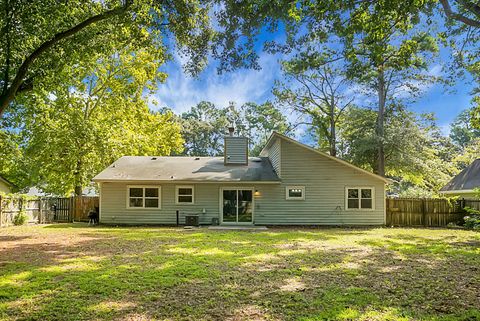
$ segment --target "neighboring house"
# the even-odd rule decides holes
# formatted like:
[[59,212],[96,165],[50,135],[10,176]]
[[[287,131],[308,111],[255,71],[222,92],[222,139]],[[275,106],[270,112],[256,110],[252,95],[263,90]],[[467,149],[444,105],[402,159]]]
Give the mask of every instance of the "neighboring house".
[[0,193],[5,193],[7,194],[12,192],[12,187],[14,187],[14,185],[6,179],[0,176]]
[[218,223],[223,224],[288,225],[385,225],[385,186],[389,180],[314,149],[278,133],[273,133],[261,153],[261,157],[248,157],[248,139],[234,136],[231,130],[231,135],[225,137],[225,157],[166,157],[126,156],[119,159],[93,179],[100,185],[100,222],[112,224],[176,224],[176,211],[180,211],[180,224],[185,224],[185,215],[198,213],[201,224]]
[[[29,196],[42,197],[62,197],[65,195],[57,195],[49,193],[44,192],[41,188],[37,187],[30,187],[26,192],[25,194]],[[82,191],[82,196],[98,196],[98,194],[95,188],[94,184],[90,185],[92,186],[85,187]]]
[[476,188],[480,188],[480,159],[476,159],[475,161],[457,175],[447,184],[442,188],[441,188],[440,192],[448,196],[458,196],[464,198],[472,198],[476,197],[474,189]]

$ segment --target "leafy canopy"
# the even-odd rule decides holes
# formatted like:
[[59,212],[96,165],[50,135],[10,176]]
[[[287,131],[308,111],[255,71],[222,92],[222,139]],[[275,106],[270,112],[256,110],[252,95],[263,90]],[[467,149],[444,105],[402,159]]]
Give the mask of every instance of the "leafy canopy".
[[236,109],[233,102],[228,108],[220,108],[209,102],[201,102],[186,112],[181,115],[182,129],[182,133],[185,140],[185,147],[184,154],[194,156],[218,156],[223,155],[223,138],[227,131],[227,127],[234,125],[237,135],[248,137],[250,145],[249,151],[250,155],[255,156],[259,154],[272,131],[276,131],[284,133],[290,128],[286,118],[279,109],[269,102],[263,104],[245,103]]
[[[15,177],[17,184],[22,187],[37,186],[50,193],[60,194],[81,193],[82,189],[89,184],[93,177],[116,159],[124,155],[168,155],[173,152],[180,152],[183,141],[180,134],[180,125],[174,121],[172,113],[156,113],[149,110],[147,103],[149,92],[155,88],[157,83],[166,77],[158,71],[165,58],[157,50],[131,52],[127,50],[120,53],[107,58],[98,57],[98,63],[92,68],[88,65],[71,67],[70,72],[76,75],[69,86],[61,86],[47,95],[27,95],[18,100],[17,109],[7,116],[14,121],[10,127],[5,128],[6,132],[16,138],[17,143],[16,150],[21,156]],[[4,158],[12,158],[8,153]]]
[[274,5],[253,0],[239,3],[233,0],[186,1],[182,0],[163,1],[153,0],[108,0],[104,1],[88,0],[71,0],[67,1],[45,0],[34,1],[22,0],[0,0],[0,116],[17,96],[32,90],[53,90],[64,83],[63,75],[68,72],[70,66],[88,63],[95,63],[98,56],[108,57],[127,44],[135,51],[139,49],[154,48],[161,52],[176,50],[186,58],[186,70],[193,74],[198,73],[206,64],[209,56],[220,60],[220,70],[227,70],[241,67],[258,67],[256,62],[257,58],[254,48],[256,36],[262,27],[276,28],[276,18],[284,15],[290,4],[279,1]]

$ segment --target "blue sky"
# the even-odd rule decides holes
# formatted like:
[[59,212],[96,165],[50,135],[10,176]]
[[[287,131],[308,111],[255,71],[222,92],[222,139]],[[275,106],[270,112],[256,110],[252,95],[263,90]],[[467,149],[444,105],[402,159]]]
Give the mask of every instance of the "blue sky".
[[[265,53],[259,53],[261,70],[239,70],[230,73],[218,75],[214,61],[195,79],[182,72],[182,58],[177,56],[162,68],[168,75],[166,82],[159,85],[154,98],[160,107],[168,107],[179,113],[183,112],[203,100],[212,102],[219,107],[226,107],[231,100],[239,105],[248,102],[262,103],[269,99],[273,99],[272,88],[275,80],[281,79],[281,72],[279,62],[279,56],[275,56]],[[415,102],[410,104],[410,109],[416,112],[433,112],[437,118],[437,122],[445,135],[449,133],[449,125],[456,116],[463,110],[470,107],[470,93],[473,87],[471,77],[465,79],[458,79],[455,85],[447,88],[441,84],[430,85],[422,89],[424,93]],[[443,73],[441,65],[449,60],[450,51],[443,49],[436,62],[430,66],[430,71],[438,76]]]

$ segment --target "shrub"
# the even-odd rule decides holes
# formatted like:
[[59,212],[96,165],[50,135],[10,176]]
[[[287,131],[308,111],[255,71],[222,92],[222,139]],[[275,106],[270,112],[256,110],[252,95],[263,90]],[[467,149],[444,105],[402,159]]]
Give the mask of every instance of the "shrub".
[[13,224],[17,226],[19,225],[23,225],[27,222],[28,218],[25,212],[25,211],[22,210],[15,216],[13,220]]
[[480,230],[480,211],[469,207],[465,207],[464,210],[470,215],[465,216],[464,219],[465,224],[463,225],[467,228],[478,230]]

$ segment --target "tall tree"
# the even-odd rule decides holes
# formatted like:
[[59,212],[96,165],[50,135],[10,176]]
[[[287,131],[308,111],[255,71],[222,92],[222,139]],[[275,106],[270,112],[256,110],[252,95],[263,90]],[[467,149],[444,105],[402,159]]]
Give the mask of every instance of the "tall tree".
[[240,107],[244,119],[246,136],[249,137],[250,145],[250,150],[249,152],[251,156],[258,156],[266,143],[271,133],[275,131],[284,134],[288,132],[291,128],[291,126],[282,111],[271,102],[268,101],[262,104],[246,103]]
[[228,126],[229,122],[225,110],[217,108],[213,103],[203,101],[181,115],[182,130],[182,134],[185,140],[185,146],[183,154],[192,156],[220,156],[223,152],[223,137]]
[[296,58],[283,63],[284,75],[286,79],[285,83],[277,82],[274,93],[281,104],[299,114],[301,119],[295,125],[306,125],[311,127],[316,134],[320,148],[328,150],[329,154],[333,156],[337,156],[337,134],[336,134],[338,123],[343,112],[353,102],[354,98],[351,92],[347,94],[349,90],[349,82],[339,68],[334,67],[327,65],[316,66],[306,65],[304,61]]
[[374,94],[377,113],[376,131],[377,161],[374,171],[380,175],[385,175],[384,128],[386,105],[395,103],[392,98],[396,99],[418,92],[421,87],[419,83],[429,80],[427,68],[433,54],[438,50],[433,38],[419,29],[415,28],[420,16],[420,11],[425,5],[423,1],[413,1],[408,4],[392,1],[329,1],[311,0],[307,5],[299,6],[294,9],[298,16],[297,23],[289,29],[291,31],[285,46],[271,46],[272,50],[279,48],[294,52],[296,58],[314,66],[341,61],[345,64],[347,76],[365,88],[366,93]]
[[[100,53],[106,56],[113,54],[117,48],[127,43],[136,48],[155,47],[164,52],[166,45],[177,50],[183,55],[188,57],[189,63],[184,67],[194,74],[203,68],[209,55],[219,59],[222,71],[245,66],[258,67],[255,49],[255,37],[264,26],[275,28],[277,17],[285,16],[291,4],[287,2],[280,2],[273,6],[255,1],[246,1],[240,4],[236,1],[230,0],[187,1],[183,0],[162,1],[152,0],[110,0],[106,1],[88,0],[71,0],[67,1],[45,0],[34,1],[22,0],[0,0],[0,94],[0,117],[17,96],[32,90],[48,91],[65,81],[57,76],[64,69],[82,62],[91,61]],[[215,17],[215,30],[213,27],[209,17]]]
[[[437,190],[445,184],[457,170],[452,163],[452,153],[448,151],[451,147],[441,134],[431,115],[418,115],[405,109],[400,104],[387,109],[385,115],[385,131],[384,142],[386,166],[386,174],[397,179],[398,181],[430,190]],[[376,111],[355,107],[350,107],[343,118],[340,137],[341,145],[345,150],[343,154],[347,160],[363,168],[370,170],[374,169],[376,165],[376,134],[375,130],[376,116]]]
[[16,119],[12,131],[19,131],[22,141],[20,146],[29,174],[20,185],[27,186],[35,185],[41,187],[44,191],[59,194],[81,194],[83,189],[99,171],[119,157],[125,155],[164,155],[181,151],[182,141],[180,134],[180,126],[175,122],[171,113],[162,114],[150,112],[144,96],[156,87],[157,81],[163,79],[164,75],[158,72],[158,67],[163,61],[162,53],[155,50],[149,51],[137,51],[134,55],[129,51],[99,60],[93,69],[88,66],[78,65],[72,71],[78,80],[69,86],[60,87],[48,96],[26,96],[18,100],[19,105],[8,118]]
[[284,115],[272,103],[268,102],[262,104],[250,103],[246,103],[237,108],[232,102],[229,107],[220,108],[209,102],[202,102],[181,115],[183,128],[182,133],[185,139],[185,145],[184,154],[195,156],[218,156],[223,155],[223,138],[227,131],[227,127],[234,125],[237,135],[249,137],[250,146],[250,155],[254,156],[258,155],[272,131],[276,131],[284,133],[289,129],[289,125]]
[[461,112],[453,121],[450,126],[450,137],[454,143],[455,143],[462,149],[469,145],[472,141],[480,137],[480,129],[477,129],[472,126],[472,109],[468,109]]

